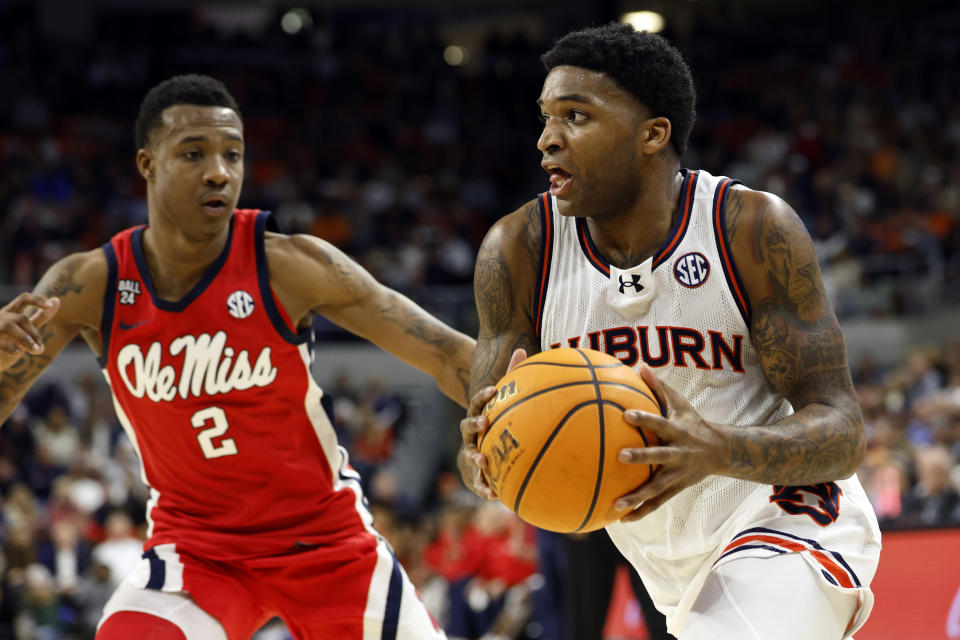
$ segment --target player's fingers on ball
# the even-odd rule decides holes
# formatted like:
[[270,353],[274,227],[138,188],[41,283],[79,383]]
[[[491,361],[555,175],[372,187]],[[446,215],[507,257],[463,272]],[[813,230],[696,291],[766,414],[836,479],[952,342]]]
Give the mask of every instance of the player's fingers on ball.
[[464,444],[470,444],[475,445],[479,435],[486,431],[488,422],[485,416],[469,417],[461,421],[461,433]]
[[613,507],[619,510],[634,510],[640,505],[652,500],[656,500],[662,495],[671,491],[678,478],[676,473],[666,469],[661,468],[660,472],[651,477],[648,481],[633,491],[617,499]]
[[618,455],[618,459],[622,462],[632,464],[641,464],[660,465],[683,462],[682,458],[683,454],[678,448],[666,446],[654,446],[656,447],[632,448],[625,448],[621,450]]
[[670,407],[670,403],[674,398],[675,394],[670,394],[671,389],[661,380],[654,374],[652,369],[646,364],[642,363],[640,369],[640,373],[641,377],[656,397],[658,402],[666,413]]
[[669,439],[670,435],[675,435],[676,431],[671,422],[662,416],[657,414],[638,409],[626,409],[623,414],[624,420],[629,424],[654,432],[663,439]]
[[479,415],[486,404],[493,396],[496,391],[495,386],[487,386],[477,392],[471,400],[468,412],[468,416],[475,416]]
[[507,370],[508,372],[518,365],[527,358],[527,352],[523,349],[516,349],[513,353],[510,360]]
[[486,480],[486,479],[482,473],[478,473],[478,479],[475,483],[475,487],[479,490],[475,492],[482,497],[489,500],[496,500],[498,496]]
[[646,499],[648,499],[652,496],[641,487],[638,489],[618,498],[614,504],[614,508],[621,511],[632,510],[634,509]]

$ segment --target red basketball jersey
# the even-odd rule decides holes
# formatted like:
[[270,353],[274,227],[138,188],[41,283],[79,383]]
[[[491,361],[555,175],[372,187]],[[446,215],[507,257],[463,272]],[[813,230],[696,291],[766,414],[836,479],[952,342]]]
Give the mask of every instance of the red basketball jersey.
[[144,257],[142,226],[121,232],[103,246],[110,267],[101,330],[103,347],[100,362],[113,394],[116,413],[140,456],[144,480],[152,490],[147,509],[149,528],[146,549],[166,542],[201,556],[221,560],[283,553],[305,545],[352,547],[357,544],[373,546],[374,541],[357,474],[349,467],[321,401],[323,394],[311,376],[310,331],[297,332],[270,288],[264,241],[267,213],[239,209],[233,216],[224,250],[191,291],[176,303],[158,298]]

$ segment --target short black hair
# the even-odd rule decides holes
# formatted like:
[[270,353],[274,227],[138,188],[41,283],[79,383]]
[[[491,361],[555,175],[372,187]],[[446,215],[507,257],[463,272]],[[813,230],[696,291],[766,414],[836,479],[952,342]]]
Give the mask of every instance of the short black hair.
[[222,82],[209,76],[196,74],[187,74],[172,77],[154,86],[146,95],[141,103],[135,125],[135,142],[137,149],[146,147],[149,143],[150,135],[155,128],[161,125],[163,111],[170,106],[185,104],[192,105],[226,107],[240,114],[239,108],[236,101]]
[[662,36],[644,31],[639,32],[627,24],[610,23],[605,25],[571,32],[561,38],[540,58],[548,72],[557,66],[568,65],[605,73],[621,87],[631,93],[650,109],[654,117],[665,116],[672,124],[671,143],[679,157],[686,149],[695,116],[696,94],[690,70],[681,53]]

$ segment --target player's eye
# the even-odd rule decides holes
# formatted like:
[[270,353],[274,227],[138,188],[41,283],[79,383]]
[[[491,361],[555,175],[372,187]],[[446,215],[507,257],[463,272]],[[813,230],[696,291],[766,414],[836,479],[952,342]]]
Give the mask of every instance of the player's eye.
[[182,154],[186,159],[191,160],[199,160],[202,156],[201,152],[197,150],[187,150]]
[[242,155],[239,151],[234,150],[226,152],[226,158],[232,162],[237,162],[242,159]]
[[575,110],[571,110],[567,115],[567,120],[574,124],[583,124],[588,118],[587,114],[583,112]]
[[541,123],[541,124],[545,125],[547,122],[549,118],[550,117],[546,114],[541,113],[538,118]]

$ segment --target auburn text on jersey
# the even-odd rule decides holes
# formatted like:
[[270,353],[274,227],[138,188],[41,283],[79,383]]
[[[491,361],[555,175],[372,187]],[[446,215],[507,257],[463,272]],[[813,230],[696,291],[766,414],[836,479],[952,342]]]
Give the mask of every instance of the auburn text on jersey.
[[[622,326],[588,333],[584,342],[581,336],[567,338],[567,346],[574,348],[582,347],[602,351],[621,360],[627,366],[634,366],[639,360],[652,367],[662,367],[671,364],[678,367],[694,366],[699,369],[721,370],[728,369],[743,374],[742,353],[743,335],[735,334],[725,337],[718,331],[708,330],[706,336],[698,330],[686,327],[666,326]],[[550,348],[559,348],[562,343],[553,343]]]

